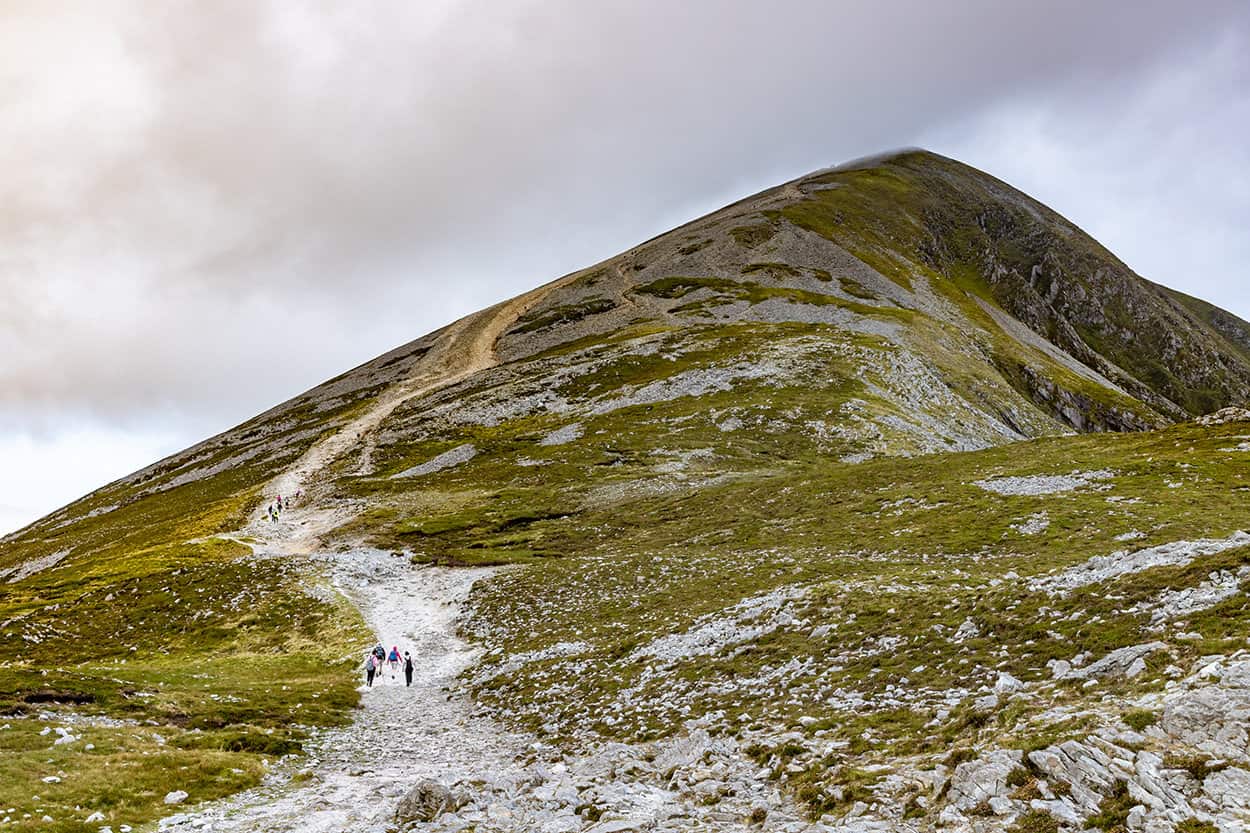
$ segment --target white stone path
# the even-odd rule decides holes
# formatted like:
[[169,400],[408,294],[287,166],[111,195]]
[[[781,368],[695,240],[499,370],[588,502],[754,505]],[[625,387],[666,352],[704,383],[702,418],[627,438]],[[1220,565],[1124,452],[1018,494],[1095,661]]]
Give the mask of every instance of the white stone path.
[[307,746],[310,780],[265,786],[161,821],[161,831],[288,831],[380,831],[394,828],[390,818],[401,795],[419,780],[432,777],[447,784],[479,772],[494,777],[511,772],[524,740],[489,720],[472,717],[470,699],[455,690],[457,675],[475,660],[476,651],[456,636],[454,623],[474,582],[490,573],[486,570],[415,568],[406,559],[383,552],[363,550],[326,556],[336,585],[356,603],[388,652],[393,644],[412,652],[416,668],[413,687],[405,687],[402,669],[392,676],[389,667],[369,690],[362,687],[362,707],[351,726],[322,732]]

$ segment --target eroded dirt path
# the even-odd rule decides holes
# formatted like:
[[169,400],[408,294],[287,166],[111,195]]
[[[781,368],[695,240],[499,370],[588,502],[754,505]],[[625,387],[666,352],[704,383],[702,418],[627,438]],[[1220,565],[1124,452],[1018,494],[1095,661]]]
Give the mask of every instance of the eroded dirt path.
[[[271,481],[264,492],[268,497],[289,496],[305,490],[316,482],[318,474],[357,445],[363,443],[395,409],[407,401],[457,383],[474,374],[499,364],[496,343],[518,320],[553,291],[576,279],[580,273],[575,273],[453,323],[427,354],[420,359],[410,376],[379,394],[365,410],[332,434],[315,443],[293,464]],[[262,505],[251,520],[252,532],[262,531],[267,519]]]

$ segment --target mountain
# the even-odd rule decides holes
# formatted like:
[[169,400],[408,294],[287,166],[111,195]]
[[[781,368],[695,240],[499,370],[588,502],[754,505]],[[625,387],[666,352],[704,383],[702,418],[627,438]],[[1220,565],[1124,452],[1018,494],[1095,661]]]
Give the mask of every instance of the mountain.
[[[407,715],[391,689],[356,691],[359,652],[396,622],[430,622],[417,684],[454,690],[440,725],[528,753],[489,759],[511,775],[476,782],[453,755],[436,774],[461,806],[429,829],[634,829],[1052,830],[1154,824],[1160,829],[1235,829],[1250,791],[1249,718],[1247,511],[1240,505],[1250,392],[1250,324],[1206,303],[1145,280],[1056,212],[983,172],[925,151],[907,150],[820,171],[756,195],[396,349],[230,430],[105,487],[0,541],[0,710],[13,715],[0,803],[69,829],[147,821],[163,812],[158,786],[129,768],[153,756],[184,773],[191,801],[209,801],[259,782],[271,757],[285,755],[289,815],[250,823],[299,830],[304,808],[325,800],[347,764],[324,751],[369,728],[383,702]],[[56,721],[77,740],[57,745],[41,730]],[[443,567],[398,571],[388,553]],[[295,501],[275,522],[267,512],[279,494]],[[356,780],[392,795],[380,774]],[[427,593],[442,606],[405,608]]]

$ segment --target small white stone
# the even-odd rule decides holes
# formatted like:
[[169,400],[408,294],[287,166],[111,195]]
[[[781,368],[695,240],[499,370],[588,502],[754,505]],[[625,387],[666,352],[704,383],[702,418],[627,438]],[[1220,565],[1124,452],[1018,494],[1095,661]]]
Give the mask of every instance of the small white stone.
[[1023,682],[1006,672],[1000,672],[994,687],[995,692],[999,694],[1010,694],[1022,690],[1025,686]]
[[176,805],[185,801],[189,796],[188,792],[181,790],[168,792],[164,798],[164,803],[167,805]]

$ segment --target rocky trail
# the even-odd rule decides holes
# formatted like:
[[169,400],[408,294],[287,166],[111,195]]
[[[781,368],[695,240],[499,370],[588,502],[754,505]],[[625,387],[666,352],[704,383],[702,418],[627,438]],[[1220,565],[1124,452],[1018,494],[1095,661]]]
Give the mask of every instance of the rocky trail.
[[[371,688],[361,685],[361,707],[351,725],[316,733],[304,756],[279,763],[263,786],[162,820],[157,829],[166,833],[247,833],[423,830],[569,833],[684,830],[741,831],[756,829],[748,820],[766,815],[776,830],[792,833],[825,829],[801,820],[773,783],[764,778],[731,738],[714,738],[693,724],[685,735],[654,744],[603,744],[573,757],[476,713],[471,699],[459,690],[458,676],[475,662],[479,650],[456,636],[456,621],[474,583],[490,575],[492,569],[414,567],[405,559],[384,551],[360,549],[347,552],[309,555],[310,567],[327,569],[336,588],[356,604],[383,646],[412,652],[415,668],[413,686],[407,687],[401,670],[384,669]],[[298,536],[281,539],[273,551],[258,547],[257,557],[294,557],[285,550]]]
[[457,675],[473,661],[475,651],[455,635],[455,618],[473,583],[487,572],[483,570],[412,569],[406,560],[384,552],[362,550],[327,557],[335,585],[360,606],[369,624],[388,650],[394,644],[413,653],[416,668],[412,688],[406,688],[402,671],[384,670],[372,688],[362,688],[362,706],[352,726],[323,732],[312,742],[300,776],[276,775],[270,784],[195,812],[166,818],[159,827],[166,831],[331,831],[388,829],[401,796],[422,778],[448,781],[471,780],[488,771],[493,779],[515,770],[513,762],[524,742],[491,722],[471,717],[471,705],[455,691]]
[[[487,717],[474,714],[472,701],[458,690],[458,676],[474,663],[478,650],[457,637],[456,621],[474,583],[493,572],[488,569],[415,568],[405,557],[367,548],[335,553],[320,552],[322,535],[351,518],[355,506],[319,503],[314,495],[323,471],[357,447],[368,449],[373,431],[402,403],[459,381],[498,362],[495,345],[501,335],[552,290],[577,277],[572,275],[455,323],[437,351],[423,357],[408,378],[378,395],[367,409],[318,442],[267,486],[266,494],[288,496],[311,491],[273,522],[262,505],[235,539],[250,545],[257,556],[306,560],[310,569],[328,572],[334,586],[357,606],[381,645],[411,652],[416,672],[409,688],[400,669],[384,668],[371,687],[361,685],[361,708],[350,726],[319,732],[304,748],[308,757],[281,763],[261,787],[160,821],[160,831],[386,831],[417,826],[433,830],[553,831],[667,829],[740,830],[752,809],[784,804],[775,787],[759,783],[749,762],[700,731],[662,748],[611,744],[569,760],[551,747],[516,734]],[[773,813],[772,818],[795,830],[809,827],[795,817]],[[737,775],[736,791],[720,779]]]

